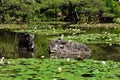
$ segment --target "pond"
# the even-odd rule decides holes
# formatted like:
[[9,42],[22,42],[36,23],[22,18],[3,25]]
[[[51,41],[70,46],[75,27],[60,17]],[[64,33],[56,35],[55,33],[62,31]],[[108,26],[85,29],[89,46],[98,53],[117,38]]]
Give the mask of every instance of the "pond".
[[[0,30],[0,57],[5,56],[3,57],[10,58],[19,58],[18,55],[18,50],[17,52],[18,48],[17,46],[18,44],[18,40],[23,33],[11,32],[13,31]],[[107,60],[120,61],[119,56],[120,58],[120,45],[118,44],[113,44],[97,43],[87,43],[89,44],[85,44],[91,49],[92,53],[92,56],[90,57],[91,59],[100,60]],[[39,35],[35,34],[35,40],[36,48],[37,48],[35,52],[35,57],[40,58],[42,56],[49,57],[49,48],[50,40],[48,40],[46,36],[42,35]]]
[[[10,58],[19,58],[18,55],[18,41],[23,33],[23,32],[20,33],[3,30],[1,30],[0,33],[0,57],[5,56],[3,57]],[[49,51],[49,45],[48,40],[45,40],[45,37],[41,35],[37,36],[39,35],[35,35],[35,42],[37,50],[35,52],[36,55],[34,56],[36,57],[40,56],[39,57],[43,55],[47,57],[48,57],[49,53],[48,55]]]

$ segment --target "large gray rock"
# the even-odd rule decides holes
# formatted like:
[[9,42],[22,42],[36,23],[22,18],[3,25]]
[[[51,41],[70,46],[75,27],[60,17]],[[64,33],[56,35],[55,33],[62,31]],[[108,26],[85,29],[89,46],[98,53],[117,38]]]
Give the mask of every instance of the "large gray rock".
[[51,53],[50,56],[52,59],[53,57],[58,59],[62,58],[67,59],[67,58],[78,59],[85,59],[90,57],[91,55],[91,50],[84,44],[75,42],[67,41],[59,39],[51,41],[50,50]]

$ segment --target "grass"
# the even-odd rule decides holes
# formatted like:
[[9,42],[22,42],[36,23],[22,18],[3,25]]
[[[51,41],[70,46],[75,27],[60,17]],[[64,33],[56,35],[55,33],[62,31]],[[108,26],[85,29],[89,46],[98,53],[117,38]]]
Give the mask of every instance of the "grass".
[[31,58],[33,59],[26,59],[23,58],[19,59],[8,59],[4,60],[4,63],[0,64],[0,80],[24,80],[22,79],[27,80],[119,80],[120,76],[120,64],[119,62],[107,61],[99,61],[88,59],[81,61],[73,60],[69,59],[65,60],[61,59],[62,60],[57,60],[51,59],[53,60],[47,59],[37,59]]

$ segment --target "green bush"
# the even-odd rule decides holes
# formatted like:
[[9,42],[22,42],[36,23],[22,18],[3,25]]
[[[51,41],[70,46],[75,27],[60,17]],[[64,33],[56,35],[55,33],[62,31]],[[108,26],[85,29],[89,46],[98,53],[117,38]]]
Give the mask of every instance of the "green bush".
[[[78,13],[83,11],[93,13],[95,14],[100,12],[98,11],[101,11],[114,14],[115,16],[120,17],[120,8],[119,3],[113,0],[56,0],[52,1],[48,0],[0,0],[0,19],[0,23],[26,23],[32,21],[57,21],[55,20],[65,21],[64,18],[66,18],[68,15],[70,6],[69,1],[71,1],[73,7],[74,5]],[[95,16],[95,15],[88,14],[87,17],[90,16],[96,17]],[[64,8],[62,9],[67,11],[63,13],[61,7],[63,7]],[[3,16],[4,14],[4,18]],[[74,20],[73,18],[72,20]],[[63,15],[64,14],[66,15]],[[83,22],[84,24],[84,21]]]

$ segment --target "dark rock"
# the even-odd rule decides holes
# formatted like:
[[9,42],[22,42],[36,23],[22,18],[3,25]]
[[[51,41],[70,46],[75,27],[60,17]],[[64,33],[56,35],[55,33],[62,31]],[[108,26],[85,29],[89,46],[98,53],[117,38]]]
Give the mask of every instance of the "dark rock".
[[24,58],[29,58],[34,57],[35,46],[34,39],[34,35],[32,34],[26,33],[22,35],[18,43],[18,47],[19,57]]
[[89,58],[91,55],[91,50],[84,44],[75,42],[67,41],[59,39],[51,41],[50,50],[51,54],[50,55],[51,59],[53,57],[60,59],[61,58],[68,59],[66,58],[78,59],[82,59]]

